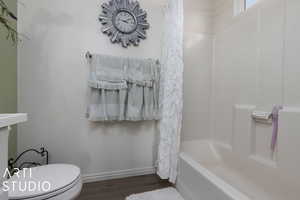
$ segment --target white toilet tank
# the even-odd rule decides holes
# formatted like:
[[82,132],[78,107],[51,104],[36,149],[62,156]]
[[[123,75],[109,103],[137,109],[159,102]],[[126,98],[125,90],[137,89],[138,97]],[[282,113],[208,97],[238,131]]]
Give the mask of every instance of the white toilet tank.
[[[4,182],[5,180],[5,178],[3,178],[5,171],[7,167],[8,157],[8,142],[9,128],[7,127],[3,127],[5,128],[0,128],[0,178],[1,186],[2,186],[3,180]],[[5,193],[0,186],[0,200],[6,200],[8,199],[8,195],[6,191]]]
[[7,200],[8,198],[8,193],[3,191],[1,186],[0,188],[0,200]]
[[[27,114],[0,114],[0,183],[2,187],[3,180],[4,182],[5,180],[4,175],[6,168],[7,170],[8,156],[8,139],[10,128],[10,126],[23,122],[27,121]],[[4,192],[0,186],[0,200],[7,200],[8,196],[7,192]]]

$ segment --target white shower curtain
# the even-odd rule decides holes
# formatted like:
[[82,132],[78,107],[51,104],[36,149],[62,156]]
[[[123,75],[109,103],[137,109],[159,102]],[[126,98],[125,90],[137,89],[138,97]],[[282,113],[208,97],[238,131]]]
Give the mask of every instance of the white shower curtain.
[[182,124],[183,94],[183,70],[184,66],[183,61],[183,0],[169,0],[165,15],[165,28],[162,54],[161,63],[162,61],[160,92],[161,92],[160,96],[161,98],[160,102],[162,115],[159,125],[160,137],[158,155],[158,175],[163,179],[169,179],[170,182],[175,183],[177,176],[177,169],[179,152],[181,128]]

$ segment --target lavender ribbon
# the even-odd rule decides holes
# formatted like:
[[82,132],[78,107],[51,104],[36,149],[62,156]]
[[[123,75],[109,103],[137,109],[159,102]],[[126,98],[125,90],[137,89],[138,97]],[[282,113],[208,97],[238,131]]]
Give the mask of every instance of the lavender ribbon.
[[279,112],[282,108],[283,110],[283,106],[277,105],[273,107],[272,114],[273,130],[272,135],[271,148],[272,152],[274,152],[276,147],[278,135],[278,128],[279,116]]

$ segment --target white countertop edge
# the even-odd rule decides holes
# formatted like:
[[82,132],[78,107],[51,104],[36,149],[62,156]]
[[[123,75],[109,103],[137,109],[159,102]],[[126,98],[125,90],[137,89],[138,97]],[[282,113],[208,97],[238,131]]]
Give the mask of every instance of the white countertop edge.
[[24,122],[26,122],[28,117],[26,113],[18,113],[16,114],[0,114],[0,128],[8,127],[10,126]]

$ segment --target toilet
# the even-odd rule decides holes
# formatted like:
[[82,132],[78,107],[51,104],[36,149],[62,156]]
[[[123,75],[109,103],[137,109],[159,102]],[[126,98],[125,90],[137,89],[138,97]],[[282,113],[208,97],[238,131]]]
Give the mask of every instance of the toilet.
[[40,166],[28,169],[24,169],[19,172],[11,177],[7,182],[7,187],[9,187],[8,196],[8,200],[62,200],[73,200],[79,195],[82,188],[82,182],[80,169],[77,166],[65,164],[49,164],[51,165]]
[[27,168],[19,171],[12,176],[10,176],[7,166],[8,156],[8,141],[10,130],[10,126],[24,122],[27,120],[27,114],[0,114],[0,200],[51,200],[73,200],[80,194],[82,187],[81,171],[79,167],[67,164],[53,164],[35,167],[28,169]]

